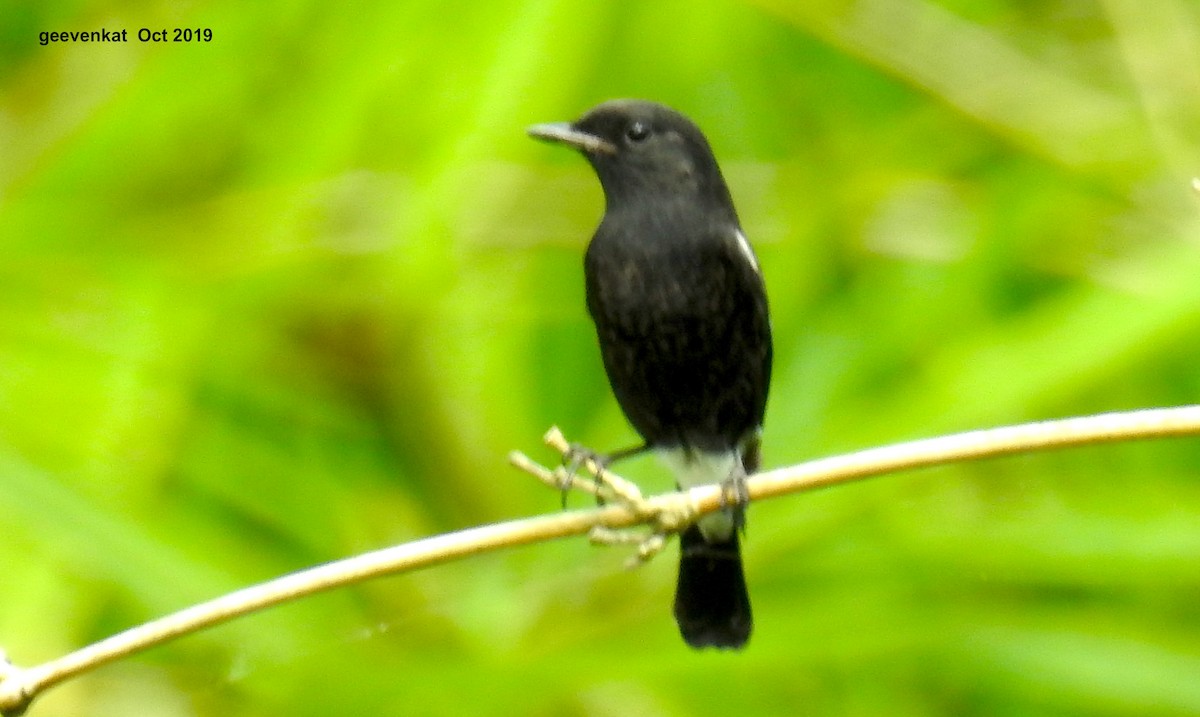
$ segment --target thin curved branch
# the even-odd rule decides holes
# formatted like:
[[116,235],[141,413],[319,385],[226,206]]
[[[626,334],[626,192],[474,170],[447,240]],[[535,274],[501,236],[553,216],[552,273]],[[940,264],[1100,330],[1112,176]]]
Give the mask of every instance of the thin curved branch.
[[1175,407],[1142,409],[1036,422],[972,431],[884,446],[807,462],[756,474],[750,482],[751,499],[761,499],[805,491],[863,478],[912,469],[1007,455],[1097,444],[1200,435],[1200,404]]
[[[705,486],[682,493],[668,493],[637,501],[635,492],[631,502],[499,523],[436,536],[324,564],[230,593],[125,631],[51,661],[29,668],[20,668],[0,658],[0,715],[20,715],[35,697],[52,686],[113,661],[177,638],[281,603],[377,577],[409,571],[488,551],[587,533],[597,527],[618,529],[646,523],[668,533],[701,514],[717,511],[723,503],[719,486]],[[1200,405],[1103,414],[987,429],[891,445],[813,461],[756,474],[746,484],[752,501],[776,497],[904,470],[996,456],[1092,444],[1200,434]],[[516,452],[511,458],[518,467],[561,489],[571,478],[545,468]],[[562,434],[550,433],[546,441],[563,451]]]

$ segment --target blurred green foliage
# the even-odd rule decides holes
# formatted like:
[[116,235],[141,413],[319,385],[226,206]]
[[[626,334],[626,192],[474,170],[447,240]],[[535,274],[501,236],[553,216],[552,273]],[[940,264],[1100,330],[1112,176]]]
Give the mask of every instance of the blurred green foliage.
[[[1057,416],[1200,400],[1200,203],[1189,182],[1200,170],[1200,8],[1191,0],[858,0],[714,2],[517,3],[100,2],[3,3],[0,62],[0,646],[28,666],[172,610],[290,570],[438,532],[558,509],[558,497],[504,465],[512,447],[539,454],[539,435],[552,423],[597,449],[626,445],[634,438],[608,393],[582,303],[581,252],[602,207],[599,187],[581,158],[525,139],[526,124],[571,118],[610,96],[656,98],[692,115],[712,140],[768,277],[778,355],[766,431],[766,463],[773,466],[902,439]],[[571,541],[494,554],[315,597],[175,642],[56,688],[34,706],[31,715],[985,715],[1192,715],[1200,712],[1200,445],[1180,439],[1019,457],[900,475],[753,506],[745,551],[758,629],[747,651],[735,655],[688,652],[671,621],[672,556],[626,574],[621,555]],[[40,30],[129,29],[129,44],[37,44]],[[141,28],[212,28],[211,43],[137,43]],[[652,459],[630,464],[626,473],[661,491],[668,481]]]

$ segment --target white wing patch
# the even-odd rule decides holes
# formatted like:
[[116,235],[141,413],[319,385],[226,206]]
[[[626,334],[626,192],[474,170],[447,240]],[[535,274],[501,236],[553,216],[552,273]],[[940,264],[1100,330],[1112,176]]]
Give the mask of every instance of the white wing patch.
[[759,267],[756,257],[747,239],[740,229],[735,229],[735,241],[739,250],[756,273],[761,273]]

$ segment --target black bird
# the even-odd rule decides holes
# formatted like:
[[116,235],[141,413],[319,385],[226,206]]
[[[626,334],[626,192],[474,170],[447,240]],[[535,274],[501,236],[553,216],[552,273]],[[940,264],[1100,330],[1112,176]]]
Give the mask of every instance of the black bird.
[[[650,449],[664,457],[681,489],[718,482],[744,495],[746,476],[758,469],[761,429],[770,381],[772,347],[765,287],[756,256],[741,230],[731,197],[705,136],[689,118],[658,103],[617,99],[597,106],[573,123],[535,125],[528,130],[533,137],[572,146],[582,152],[598,174],[606,200],[605,214],[586,251],[585,266],[587,308],[594,322],[608,379],[621,408],[645,444],[609,455],[611,459]],[[753,620],[738,547],[744,502],[706,517],[683,532],[674,613],[684,640],[692,647],[741,648],[749,638]]]

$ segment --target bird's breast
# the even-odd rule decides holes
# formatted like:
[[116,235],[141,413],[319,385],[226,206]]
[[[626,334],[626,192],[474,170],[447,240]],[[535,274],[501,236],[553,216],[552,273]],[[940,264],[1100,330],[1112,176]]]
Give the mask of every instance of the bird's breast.
[[729,286],[728,268],[723,262],[712,260],[711,253],[687,244],[649,241],[641,244],[614,242],[589,246],[586,268],[589,304],[591,308],[634,318],[665,320],[683,319],[700,314],[711,315],[712,305]]

